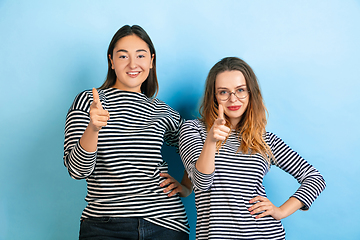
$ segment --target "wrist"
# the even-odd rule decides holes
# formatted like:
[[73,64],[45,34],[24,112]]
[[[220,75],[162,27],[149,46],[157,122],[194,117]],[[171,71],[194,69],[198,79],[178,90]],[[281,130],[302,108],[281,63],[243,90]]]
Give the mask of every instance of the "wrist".
[[282,208],[282,206],[276,208],[278,208],[278,214],[276,218],[278,220],[280,220],[286,218],[288,216],[286,212],[286,209]]
[[182,188],[182,191],[179,192],[179,196],[182,197],[186,197],[190,195],[191,193],[190,189],[189,189],[184,185],[181,184]]
[[303,205],[304,204],[297,199],[293,197],[290,197],[284,204],[279,207],[280,211],[281,219],[285,218],[292,214],[302,207]]
[[88,127],[89,131],[91,131],[96,134],[98,134],[101,129],[101,127],[98,127],[93,124],[91,123],[93,122],[89,122]]
[[216,148],[216,144],[218,141],[218,140],[210,136],[210,135],[209,133],[206,139],[205,138],[204,146],[207,145],[208,147],[212,147]]

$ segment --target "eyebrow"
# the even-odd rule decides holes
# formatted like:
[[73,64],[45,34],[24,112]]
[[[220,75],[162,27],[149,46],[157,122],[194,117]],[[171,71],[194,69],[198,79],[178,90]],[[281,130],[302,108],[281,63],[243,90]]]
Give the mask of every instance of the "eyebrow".
[[[236,89],[242,87],[244,87],[245,86],[246,88],[246,84],[241,84],[243,85],[240,85],[234,88]],[[228,88],[224,87],[219,87],[216,89],[224,89],[228,90]]]
[[[128,53],[128,51],[124,49],[120,49],[115,52],[123,52]],[[137,50],[135,51],[137,52],[148,52],[144,49],[139,49]]]

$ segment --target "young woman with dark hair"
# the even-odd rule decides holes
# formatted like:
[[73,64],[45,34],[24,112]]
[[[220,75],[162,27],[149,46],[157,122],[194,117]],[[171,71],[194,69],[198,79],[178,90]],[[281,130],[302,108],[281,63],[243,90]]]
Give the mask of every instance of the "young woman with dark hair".
[[107,52],[108,64],[108,72],[106,80],[100,88],[84,91],[77,96],[68,112],[65,127],[64,163],[73,179],[86,179],[88,192],[86,198],[88,203],[81,216],[80,239],[189,239],[189,227],[185,210],[180,198],[188,196],[192,190],[192,186],[185,172],[181,184],[168,174],[168,164],[162,159],[161,150],[164,141],[169,145],[177,147],[180,128],[184,121],[179,114],[165,103],[154,97],[158,91],[158,85],[156,73],[156,55],[154,46],[146,32],[139,26],[130,26],[126,25],[118,30],[111,41]]
[[[325,182],[321,174],[312,166],[274,134],[266,131],[266,110],[256,77],[250,66],[241,59],[234,57],[229,57],[221,60],[213,66],[207,77],[204,97],[200,109],[201,119],[186,121],[181,129],[179,148],[182,159],[191,181],[193,182],[197,212],[196,239],[285,239],[285,233],[280,220],[290,215],[299,209],[307,210],[313,202],[325,187]],[[263,184],[263,178],[273,164],[295,177],[301,185],[297,191],[281,206],[277,207],[267,198]]]

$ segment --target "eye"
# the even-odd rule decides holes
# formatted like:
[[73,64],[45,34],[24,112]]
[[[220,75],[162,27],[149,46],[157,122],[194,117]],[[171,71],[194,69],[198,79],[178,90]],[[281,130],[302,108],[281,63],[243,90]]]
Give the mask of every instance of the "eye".
[[246,89],[244,88],[240,88],[235,91],[238,93],[242,93],[246,91]]
[[124,55],[120,55],[119,57],[120,59],[124,59],[128,57]]
[[138,58],[145,58],[145,55],[138,55]]
[[220,92],[219,90],[219,95],[226,95],[228,92],[225,90],[221,90]]

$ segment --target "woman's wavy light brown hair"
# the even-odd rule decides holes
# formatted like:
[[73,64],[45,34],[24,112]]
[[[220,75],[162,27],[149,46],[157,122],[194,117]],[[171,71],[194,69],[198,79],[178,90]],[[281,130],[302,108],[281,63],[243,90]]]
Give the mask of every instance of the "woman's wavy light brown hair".
[[[238,151],[244,153],[253,154],[258,153],[262,155],[270,165],[271,160],[275,161],[274,157],[269,147],[266,143],[264,139],[266,131],[265,129],[267,122],[267,110],[264,104],[257,78],[251,67],[244,61],[236,57],[226,57],[221,60],[212,67],[206,80],[205,93],[200,108],[200,120],[205,123],[208,131],[210,130],[218,116],[218,103],[215,96],[216,91],[215,86],[217,75],[226,71],[240,71],[244,76],[246,81],[246,85],[249,92],[249,102],[247,108],[243,114],[241,119],[235,129],[239,134],[240,145]],[[226,126],[230,127],[230,119],[225,115]],[[217,143],[217,150],[219,150],[222,144],[226,141]]]
[[102,86],[98,89],[104,89],[109,88],[114,86],[116,82],[116,75],[114,69],[112,69],[111,61],[110,61],[109,57],[110,55],[112,60],[113,56],[113,51],[115,47],[117,42],[122,38],[131,35],[135,35],[144,41],[148,45],[150,52],[150,56],[155,56],[152,63],[152,67],[150,70],[149,75],[146,80],[142,83],[141,88],[141,92],[148,97],[152,97],[157,95],[159,87],[158,84],[156,70],[156,58],[155,49],[153,44],[149,36],[144,29],[137,25],[129,26],[130,25],[125,25],[119,29],[115,34],[112,39],[109,45],[107,53],[108,67],[108,71],[106,79]]

